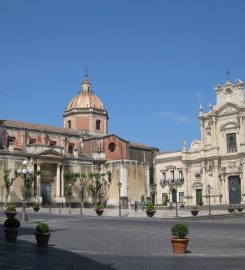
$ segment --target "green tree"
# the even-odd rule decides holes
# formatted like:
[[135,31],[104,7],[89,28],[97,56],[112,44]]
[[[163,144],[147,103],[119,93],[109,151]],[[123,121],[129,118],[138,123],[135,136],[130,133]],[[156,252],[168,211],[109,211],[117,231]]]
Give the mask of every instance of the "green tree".
[[91,181],[89,185],[88,186],[88,190],[90,193],[92,197],[92,200],[94,205],[97,203],[101,203],[101,193],[105,183],[105,174],[103,173],[95,172],[93,173],[89,173],[89,177]]
[[79,179],[80,175],[79,173],[75,173],[70,171],[66,171],[64,174],[65,186],[65,193],[66,201],[68,202],[69,206],[69,212],[71,212],[71,199],[73,192],[74,185],[78,179]]
[[11,169],[8,169],[4,168],[4,176],[3,174],[4,182],[4,186],[6,190],[5,202],[5,206],[6,206],[6,202],[7,203],[10,192],[11,187],[18,176],[17,173],[17,171],[15,171],[15,176],[11,178],[10,177]]
[[27,174],[21,177],[25,178],[24,179],[24,185],[22,191],[22,192],[25,202],[26,200],[29,201],[33,194],[32,193],[32,188],[33,182],[34,184],[37,180],[37,176],[40,175],[40,171],[36,171],[38,170],[35,171],[31,174]]

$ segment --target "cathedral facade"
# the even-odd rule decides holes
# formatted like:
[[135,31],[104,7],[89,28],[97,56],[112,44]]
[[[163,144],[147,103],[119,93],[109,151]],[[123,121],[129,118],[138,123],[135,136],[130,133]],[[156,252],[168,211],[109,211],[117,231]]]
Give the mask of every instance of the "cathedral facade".
[[[141,144],[130,142],[114,134],[108,134],[108,113],[100,99],[94,93],[90,82],[86,73],[79,94],[71,99],[64,113],[64,127],[59,127],[8,120],[0,120],[0,172],[1,202],[4,202],[6,191],[4,187],[4,170],[10,170],[10,178],[14,177],[15,172],[22,167],[22,161],[27,160],[29,169],[40,172],[35,183],[32,188],[32,196],[30,201],[37,201],[45,205],[53,204],[58,205],[66,202],[64,173],[68,171],[79,173],[99,172],[106,174],[103,180],[105,201],[108,206],[117,206],[119,202],[119,183],[121,183],[120,198],[122,205],[126,207],[130,201],[139,200],[142,195],[149,199],[155,194],[151,191],[150,184],[154,182],[151,174],[154,158],[159,149]],[[23,178],[18,176],[11,187],[9,201],[20,203],[23,199]],[[80,187],[77,181],[74,186],[71,202],[76,206],[80,201]],[[89,193],[85,192],[84,202],[89,205],[93,202]]]
[[186,143],[183,142],[181,151],[160,153],[156,156],[155,163],[156,203],[163,204],[168,199],[172,202],[182,202],[187,205],[208,204],[209,202],[214,205],[235,204],[245,203],[245,115],[244,86],[243,82],[239,80],[234,84],[229,79],[223,86],[219,85],[215,86],[216,100],[216,105],[209,104],[209,109],[206,113],[200,104],[199,113],[201,139],[192,142],[190,149],[187,149]]

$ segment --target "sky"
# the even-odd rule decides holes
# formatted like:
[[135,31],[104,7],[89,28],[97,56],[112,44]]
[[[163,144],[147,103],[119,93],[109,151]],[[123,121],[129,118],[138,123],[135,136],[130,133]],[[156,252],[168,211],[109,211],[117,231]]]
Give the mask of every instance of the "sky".
[[209,103],[215,104],[216,98],[214,87],[218,84],[224,85],[227,80],[226,70],[230,71],[229,79],[234,83],[238,78],[245,82],[245,46],[245,0],[88,0],[0,0],[0,119],[4,119],[56,126],[63,126],[63,114],[69,102],[79,91],[86,69],[94,92],[102,101],[109,114],[109,132],[129,141],[142,143],[159,148],[161,152],[179,150],[183,141],[190,147],[192,141],[200,138],[200,126],[198,118],[198,110],[201,103],[207,112]]

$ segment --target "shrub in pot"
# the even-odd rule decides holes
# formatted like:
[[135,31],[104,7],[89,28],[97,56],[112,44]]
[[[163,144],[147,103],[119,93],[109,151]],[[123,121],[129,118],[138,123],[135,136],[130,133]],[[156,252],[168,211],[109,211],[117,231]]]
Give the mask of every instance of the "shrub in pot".
[[18,235],[18,231],[21,224],[19,220],[13,217],[12,217],[5,219],[4,226],[5,236],[6,242],[16,243],[16,240]]
[[99,214],[99,216],[103,214],[104,208],[102,204],[101,203],[97,203],[95,207],[95,211],[98,216]]
[[17,213],[15,204],[11,203],[8,203],[6,206],[5,210],[4,212],[7,217],[7,218],[14,217],[16,216],[16,212]]
[[154,206],[153,203],[148,203],[146,211],[147,216],[152,217],[153,217],[156,211]]
[[36,236],[37,246],[40,247],[47,247],[48,245],[49,239],[51,234],[49,230],[49,225],[47,223],[41,222],[36,227],[35,238]]
[[183,224],[174,224],[171,229],[171,232],[173,236],[171,239],[173,251],[173,253],[179,254],[183,254],[186,253],[187,246],[190,239],[185,237],[189,234],[189,231],[187,225]]
[[190,211],[193,216],[197,216],[198,212],[199,212],[197,206],[193,205],[195,206],[192,206]]
[[35,212],[38,212],[40,209],[40,204],[38,203],[33,203],[32,207]]

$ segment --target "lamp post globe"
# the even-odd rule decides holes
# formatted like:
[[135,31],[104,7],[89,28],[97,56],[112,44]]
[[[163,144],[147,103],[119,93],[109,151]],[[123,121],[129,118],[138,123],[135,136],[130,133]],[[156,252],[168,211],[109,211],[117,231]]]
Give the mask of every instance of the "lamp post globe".
[[26,210],[26,193],[27,189],[26,186],[28,178],[31,176],[33,172],[32,169],[27,169],[28,163],[29,163],[28,160],[25,159],[22,163],[22,168],[17,169],[17,173],[18,175],[23,177],[24,179],[24,185],[23,198],[22,209],[22,213],[21,220],[24,221],[28,221],[28,218]]

